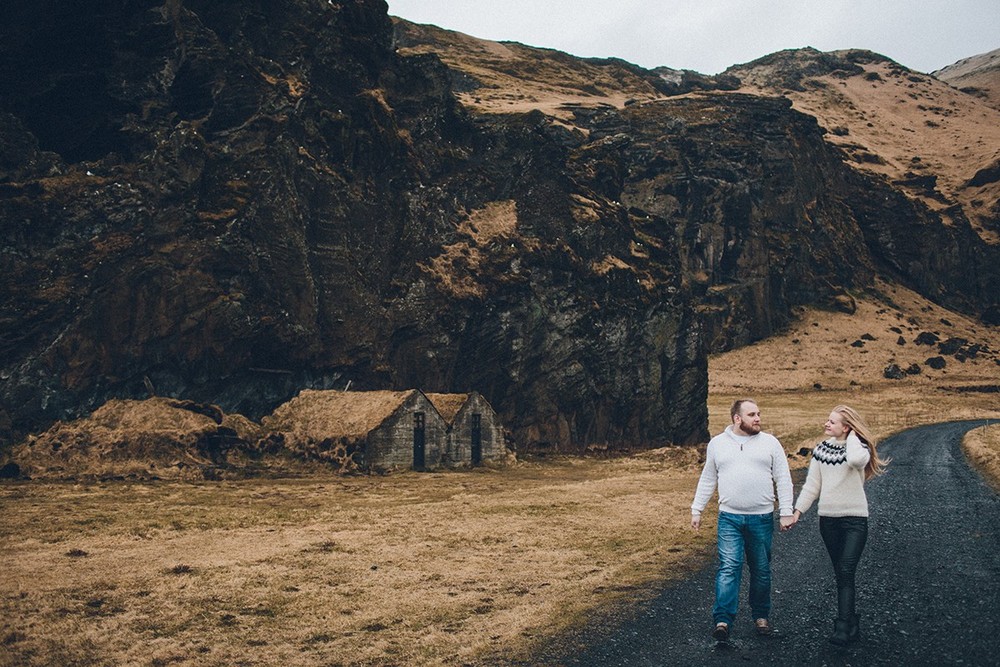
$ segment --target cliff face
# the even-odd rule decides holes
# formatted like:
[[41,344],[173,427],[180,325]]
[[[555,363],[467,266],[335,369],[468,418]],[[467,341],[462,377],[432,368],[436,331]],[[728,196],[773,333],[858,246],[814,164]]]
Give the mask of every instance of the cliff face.
[[631,258],[632,232],[626,212],[595,201],[577,215],[577,190],[562,169],[576,138],[537,115],[476,123],[455,105],[444,69],[435,57],[400,59],[391,51],[392,28],[383,2],[290,2],[125,4],[121,9],[64,15],[48,4],[17,3],[4,35],[2,92],[0,204],[3,244],[3,405],[11,430],[22,431],[118,396],[145,396],[149,383],[160,393],[216,402],[230,410],[258,417],[303,387],[478,389],[499,409],[521,443],[567,447],[596,443],[693,442],[705,436],[705,356],[691,301],[682,288],[677,251],[670,240],[661,259]]
[[[432,53],[399,55],[384,2],[289,0],[228,3],[177,1],[80,7],[71,16],[50,3],[14,2],[0,43],[0,261],[3,268],[0,353],[5,437],[96,406],[110,397],[145,397],[149,391],[216,404],[256,418],[304,388],[479,390],[497,408],[520,445],[563,449],[696,442],[706,437],[706,352],[751,343],[784,325],[794,304],[824,302],[870,283],[877,269],[913,276],[912,266],[924,261],[948,280],[928,279],[927,291],[951,295],[981,249],[911,200],[847,167],[813,118],[794,112],[784,100],[720,93],[672,100],[654,86],[643,104],[565,106],[555,115],[532,111],[498,115],[460,105],[453,85],[464,80]],[[705,79],[698,88],[732,87]]]
[[[160,392],[223,394],[223,402],[261,406],[310,373],[320,382],[371,335],[369,325],[357,327],[358,336],[345,330],[379,301],[377,290],[391,278],[388,256],[399,239],[401,197],[385,184],[392,178],[412,179],[410,149],[377,91],[379,78],[392,60],[390,27],[379,3],[354,3],[340,9],[321,3],[131,3],[106,11],[61,13],[51,4],[20,3],[8,30],[19,39],[4,39],[4,155],[12,145],[21,153],[7,164],[0,215],[5,236],[4,366],[4,401],[16,424],[95,404],[107,395],[140,393],[146,375]],[[352,339],[341,354],[316,367],[309,362],[323,354],[325,340]],[[313,253],[333,238],[338,252]],[[322,298],[324,291],[337,291],[338,299]]]
[[[995,254],[1000,241],[1000,168],[996,148],[1000,143],[1000,113],[980,96],[963,92],[931,76],[915,72],[883,56],[866,51],[852,50],[823,53],[808,48],[777,53],[726,71],[742,80],[742,90],[756,94],[780,95],[792,101],[793,108],[813,116],[829,131],[825,139],[842,150],[846,161],[861,175],[888,185],[893,194],[887,199],[868,198],[875,208],[896,209],[906,204],[914,213],[901,218],[891,215],[873,222],[884,230],[894,227],[897,250],[906,246],[907,261],[892,261],[897,274],[938,300],[998,323],[996,284]],[[870,244],[886,255],[894,254],[881,231]],[[904,224],[890,223],[897,218]]]
[[[694,194],[711,191],[710,200],[726,199],[728,209],[685,208],[672,218],[690,235],[681,242],[681,253],[698,258],[696,235],[737,245],[740,239],[728,235],[742,215],[756,231],[758,252],[748,252],[736,271],[718,271],[712,262],[696,261],[685,266],[710,333],[711,350],[724,350],[767,335],[787,318],[787,304],[799,301],[847,303],[843,289],[870,286],[873,271],[918,290],[941,303],[994,324],[1000,323],[1000,298],[992,287],[1000,277],[1000,196],[994,147],[1000,139],[1000,115],[980,100],[872,52],[856,50],[822,53],[808,48],[777,53],[713,76],[623,67],[619,60],[582,60],[572,67],[566,54],[509,43],[497,43],[397,20],[397,42],[404,53],[439,54],[460,86],[457,96],[465,108],[480,114],[505,114],[533,109],[588,133],[599,110],[647,108],[644,118],[664,114],[676,121],[648,125],[661,147],[674,143],[689,173],[661,173],[641,188],[681,190],[691,175],[699,185]],[[745,290],[755,284],[757,310],[746,310]],[[777,98],[811,118],[807,121],[764,98]],[[625,134],[643,133],[644,121],[630,124]],[[749,193],[741,205],[733,195],[740,191]],[[685,102],[669,96],[692,91]],[[663,166],[653,157],[652,172]]]

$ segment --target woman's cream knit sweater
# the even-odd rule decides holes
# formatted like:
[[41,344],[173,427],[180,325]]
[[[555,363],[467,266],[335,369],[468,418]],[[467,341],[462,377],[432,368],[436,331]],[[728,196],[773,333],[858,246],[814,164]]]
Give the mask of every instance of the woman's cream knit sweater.
[[814,448],[806,479],[795,504],[795,510],[805,513],[818,498],[818,511],[820,516],[834,517],[855,516],[868,517],[867,499],[864,491],[865,467],[870,459],[870,449],[851,431],[845,440],[825,440]]

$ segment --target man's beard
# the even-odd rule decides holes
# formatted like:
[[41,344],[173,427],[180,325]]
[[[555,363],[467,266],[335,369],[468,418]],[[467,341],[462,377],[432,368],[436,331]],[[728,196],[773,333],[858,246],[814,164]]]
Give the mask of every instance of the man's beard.
[[755,435],[761,432],[761,426],[742,422],[740,428],[745,434],[750,435]]

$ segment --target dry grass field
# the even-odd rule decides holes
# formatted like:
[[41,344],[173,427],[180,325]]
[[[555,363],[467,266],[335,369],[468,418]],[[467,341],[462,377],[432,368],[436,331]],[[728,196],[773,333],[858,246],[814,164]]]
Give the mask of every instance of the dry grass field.
[[623,460],[565,459],[499,470],[364,477],[203,483],[86,484],[24,483],[0,487],[5,516],[0,553],[5,564],[0,661],[8,665],[169,665],[466,664],[484,656],[508,656],[606,602],[633,598],[652,582],[679,575],[702,560],[710,535],[684,532],[697,453],[689,449],[664,449]]
[[[308,476],[303,478],[215,482],[83,483],[20,482],[0,484],[0,554],[5,574],[0,603],[0,665],[480,665],[530,658],[533,647],[589,616],[648,597],[665,581],[682,576],[711,557],[714,530],[690,531],[688,509],[699,469],[697,448],[667,448],[613,458],[555,458],[521,461],[510,468],[369,477]],[[1000,351],[1000,333],[933,306],[910,292],[886,288],[882,299],[860,300],[855,315],[805,310],[784,335],[710,360],[710,428],[714,434],[728,422],[728,404],[736,396],[754,395],[762,407],[766,429],[779,436],[797,467],[807,460],[794,452],[818,439],[828,410],[841,401],[858,406],[882,436],[918,424],[960,418],[1000,417],[996,393],[967,390],[1000,384],[1000,364],[984,355],[896,380],[884,379],[881,371],[890,360],[904,367],[933,355],[910,341],[922,331],[937,331],[942,340],[956,335]],[[1000,428],[975,429],[965,443],[978,466],[1000,479]],[[903,330],[904,346],[890,326]],[[850,345],[866,333],[864,347]]]
[[968,458],[999,493],[1000,491],[1000,425],[990,425],[975,429],[969,432],[963,442],[963,448]]

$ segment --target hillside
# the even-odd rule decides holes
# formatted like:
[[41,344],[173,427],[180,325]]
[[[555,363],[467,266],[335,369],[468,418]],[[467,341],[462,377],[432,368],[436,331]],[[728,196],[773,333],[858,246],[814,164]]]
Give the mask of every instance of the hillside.
[[619,59],[582,59],[559,51],[528,46],[514,42],[497,42],[475,38],[455,31],[394,19],[395,35],[394,42],[398,53],[405,56],[435,54],[450,68],[455,95],[465,107],[481,113],[522,113],[536,109],[574,126],[574,109],[610,107],[620,108],[628,104],[646,102],[696,90],[735,89],[739,82],[731,77],[711,77],[690,71],[665,68],[647,70]]
[[[269,3],[171,3],[156,12],[134,3],[91,13],[52,14],[33,2],[16,1],[2,32],[0,82],[0,376],[0,440],[7,442],[94,409],[110,399],[144,399],[152,393],[209,404],[256,419],[304,388],[421,389],[433,392],[480,392],[496,407],[520,448],[556,451],[698,443],[707,435],[708,354],[744,347],[788,328],[802,306],[846,308],[885,279],[989,324],[1000,324],[1000,248],[993,241],[996,178],[976,142],[920,152],[870,139],[874,167],[850,158],[825,119],[796,110],[790,98],[738,91],[734,74],[713,77],[480,40],[392,20],[379,0],[332,3],[280,0]],[[879,66],[887,91],[906,78],[914,95],[939,93],[871,54],[861,54],[858,81]],[[915,156],[929,163],[933,179],[899,170]],[[942,138],[964,144],[969,135],[941,119]],[[978,172],[952,174],[949,149]],[[984,118],[975,107],[954,107],[972,122]],[[996,145],[986,126],[981,141]]]
[[937,305],[908,289],[878,281],[878,292],[858,301],[855,313],[846,314],[805,307],[798,311],[794,322],[780,334],[742,349],[715,355],[710,366],[710,391],[714,394],[814,391],[864,393],[902,387],[915,394],[944,391],[991,393],[1000,391],[1000,331]]
[[[756,95],[779,95],[792,101],[794,108],[812,116],[828,131],[827,140],[844,150],[855,167],[891,181],[893,186],[949,220],[957,212],[967,217],[978,234],[989,243],[1000,243],[1000,113],[990,96],[1000,76],[1000,50],[969,58],[927,76],[871,52],[853,50],[825,53],[808,48],[780,52],[744,65],[735,65],[716,78],[661,68],[649,71],[623,62],[580,59],[555,51],[484,40],[430,26],[417,25],[396,19],[396,42],[402,54],[435,53],[462,78],[459,99],[470,109],[487,113],[539,110],[572,124],[574,109],[642,103],[691,92],[739,90]],[[964,93],[955,88],[976,87]]]
[[[963,237],[952,242],[939,239],[921,245],[938,247],[937,257],[925,255],[913,248],[901,253],[887,252],[871,235],[865,240],[883,263],[879,271],[955,308],[982,315],[988,322],[1000,322],[990,297],[974,307],[960,296],[993,291],[983,274],[991,272],[986,261],[972,260],[975,267],[947,288],[928,272],[940,273],[939,255],[962,253],[961,247],[985,245],[992,257],[1000,235],[1000,114],[981,100],[875,53],[855,50],[825,53],[808,48],[777,53],[711,77],[661,68],[648,70],[614,61],[576,59],[561,52],[483,40],[429,26],[418,26],[396,18],[396,41],[400,54],[436,53],[464,83],[458,98],[465,107],[479,113],[510,113],[536,109],[586,133],[586,120],[610,109],[651,105],[670,115],[680,99],[701,100],[709,110],[734,89],[758,98],[779,96],[820,123],[826,143],[836,148],[850,171],[875,179],[851,185],[875,206],[868,212],[877,218],[897,215],[878,210],[876,191],[885,186],[891,191],[889,207],[898,208],[895,198],[902,196],[916,209],[903,215],[928,232],[925,216]],[[621,79],[623,95],[614,95],[608,76]],[[579,94],[588,81],[594,83],[587,96]],[[967,229],[979,237],[978,242],[965,239]]]
[[1000,109],[1000,48],[986,53],[962,59],[955,63],[939,70],[932,72],[933,76],[971,95],[980,97],[995,109]]
[[791,100],[795,108],[816,117],[829,132],[828,141],[844,150],[855,168],[887,179],[898,189],[942,216],[947,224],[954,224],[956,215],[968,218],[976,232],[989,244],[1000,243],[1000,111],[982,99],[966,94],[930,76],[915,72],[879,55],[861,51],[823,53],[809,49],[782,52],[726,71],[742,80],[742,90],[756,94],[781,95]]

